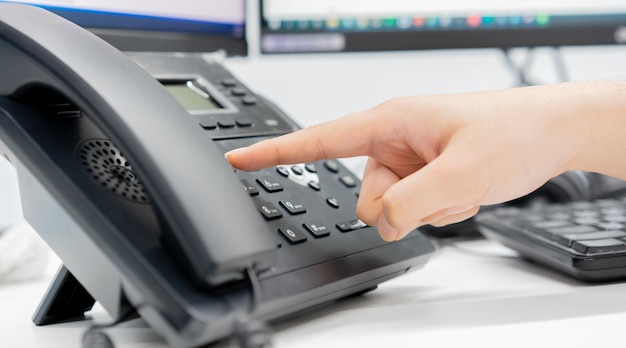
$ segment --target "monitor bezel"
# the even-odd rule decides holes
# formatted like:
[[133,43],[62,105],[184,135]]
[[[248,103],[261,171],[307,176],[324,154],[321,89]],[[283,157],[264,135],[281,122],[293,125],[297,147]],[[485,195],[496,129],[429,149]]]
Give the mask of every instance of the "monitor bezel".
[[[267,34],[288,34],[292,35],[321,34],[335,33],[334,31],[312,30],[296,30],[275,32],[269,29],[264,14],[265,0],[260,0],[258,15],[259,19],[260,53],[265,54],[353,52],[372,51],[395,51],[437,49],[499,48],[505,50],[517,47],[553,47],[570,46],[626,44],[626,20],[622,23],[608,23],[601,25],[577,25],[538,27],[518,29],[512,28],[483,28],[474,30],[444,29],[437,30],[360,32],[356,31],[335,31],[342,35],[345,41],[345,47],[341,50],[311,51],[302,51],[296,50],[272,52],[265,49],[263,45],[263,41]],[[626,18],[626,13],[619,13],[618,15]]]
[[[227,56],[248,56],[249,46],[246,29],[248,14],[246,1],[244,0],[244,20],[239,29],[242,35],[238,36],[221,33],[207,33],[195,28],[186,31],[182,30],[155,28],[148,30],[138,27],[116,28],[94,23],[107,23],[106,16],[112,14],[111,21],[120,21],[120,17],[126,16],[133,17],[133,15],[93,12],[60,7],[41,5],[36,5],[71,21],[92,32],[121,51],[136,52],[169,52],[202,53],[222,52]],[[221,23],[208,24],[217,27],[221,26]],[[193,25],[197,23],[189,21]],[[229,23],[223,26],[228,27]]]

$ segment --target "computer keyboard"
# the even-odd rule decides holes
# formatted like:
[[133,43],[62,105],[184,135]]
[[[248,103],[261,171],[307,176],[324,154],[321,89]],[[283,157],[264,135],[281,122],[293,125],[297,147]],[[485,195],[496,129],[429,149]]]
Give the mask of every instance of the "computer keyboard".
[[494,239],[519,252],[524,257],[588,282],[600,282],[626,279],[626,193],[615,197],[585,201],[546,204],[530,208],[510,207],[497,208],[478,215],[475,219],[479,229],[486,237]]

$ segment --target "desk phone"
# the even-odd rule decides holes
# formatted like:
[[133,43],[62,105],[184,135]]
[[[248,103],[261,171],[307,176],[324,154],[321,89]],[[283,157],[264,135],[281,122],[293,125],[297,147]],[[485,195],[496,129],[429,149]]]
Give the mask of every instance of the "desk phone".
[[[280,166],[253,172],[234,171],[223,157],[225,151],[299,129],[297,124],[268,101],[252,91],[210,56],[173,54],[121,53],[87,31],[44,10],[26,5],[0,4],[0,153],[16,167],[25,217],[64,262],[33,318],[40,325],[80,318],[97,300],[116,320],[134,310],[172,346],[202,346],[232,335],[235,321],[244,314],[270,322],[325,303],[373,289],[379,283],[424,265],[434,249],[429,240],[417,230],[400,242],[382,242],[375,228],[363,224],[355,215],[360,180],[336,160]],[[258,293],[253,289],[251,275],[258,281]]]

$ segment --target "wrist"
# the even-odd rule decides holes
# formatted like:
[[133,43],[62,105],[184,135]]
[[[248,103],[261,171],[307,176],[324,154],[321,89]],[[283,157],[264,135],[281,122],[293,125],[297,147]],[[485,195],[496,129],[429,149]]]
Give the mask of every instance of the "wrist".
[[626,81],[588,81],[571,83],[572,92],[571,101],[573,107],[571,117],[565,117],[568,136],[574,139],[571,143],[576,145],[572,148],[571,158],[566,165],[566,170],[580,170],[597,172],[626,179],[626,143],[624,133],[626,129]]

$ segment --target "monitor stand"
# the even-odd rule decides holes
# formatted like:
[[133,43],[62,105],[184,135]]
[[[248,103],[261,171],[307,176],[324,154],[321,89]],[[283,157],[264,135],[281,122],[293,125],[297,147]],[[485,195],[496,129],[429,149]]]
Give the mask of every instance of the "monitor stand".
[[[537,51],[535,47],[528,47],[520,65],[513,57],[513,48],[502,48],[501,51],[508,67],[515,77],[515,87],[528,86],[543,84],[544,82],[533,81],[529,76],[529,72],[533,65]],[[560,47],[556,46],[551,47],[552,64],[555,70],[558,82],[565,82],[569,80],[566,70]]]

